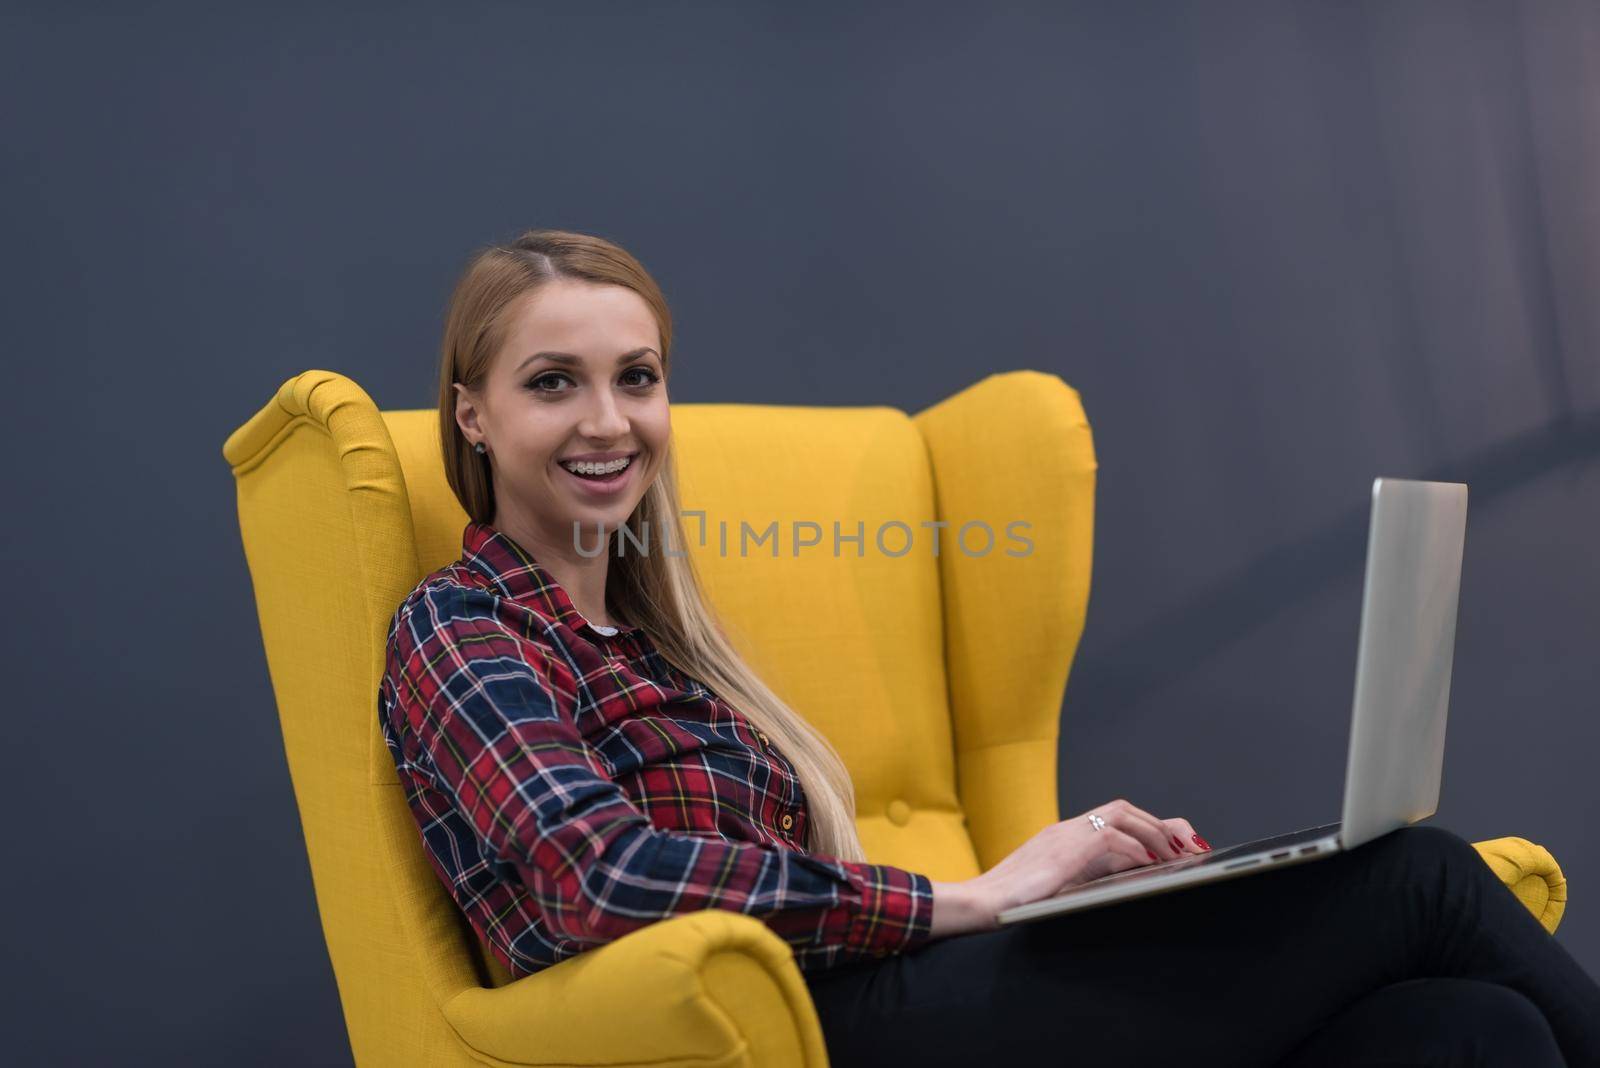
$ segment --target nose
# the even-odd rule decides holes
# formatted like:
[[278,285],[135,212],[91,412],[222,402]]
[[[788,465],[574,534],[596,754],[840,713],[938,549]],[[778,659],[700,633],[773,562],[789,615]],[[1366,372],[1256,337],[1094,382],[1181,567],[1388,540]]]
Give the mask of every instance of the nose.
[[598,440],[610,440],[626,434],[629,426],[628,419],[618,406],[616,397],[609,390],[598,390],[591,393],[595,400],[586,407],[577,429],[585,437]]

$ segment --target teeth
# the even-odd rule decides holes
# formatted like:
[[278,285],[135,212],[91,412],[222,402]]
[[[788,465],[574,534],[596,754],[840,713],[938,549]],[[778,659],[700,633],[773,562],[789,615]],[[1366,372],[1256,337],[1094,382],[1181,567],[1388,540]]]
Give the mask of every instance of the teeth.
[[575,473],[590,475],[601,475],[619,472],[631,463],[631,457],[625,457],[620,459],[606,463],[576,462],[562,462],[563,466]]

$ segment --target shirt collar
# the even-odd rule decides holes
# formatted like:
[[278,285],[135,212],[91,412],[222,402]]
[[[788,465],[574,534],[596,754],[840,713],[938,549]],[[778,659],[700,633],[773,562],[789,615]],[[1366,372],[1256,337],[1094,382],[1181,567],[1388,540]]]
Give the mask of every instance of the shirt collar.
[[[559,621],[574,631],[583,630],[600,637],[614,636],[598,630],[576,609],[566,592],[546,568],[540,565],[526,549],[505,533],[488,524],[472,521],[465,527],[462,540],[462,561],[470,572],[475,573],[512,600],[532,608],[540,614]],[[632,635],[641,631],[636,625],[616,628],[619,635]]]

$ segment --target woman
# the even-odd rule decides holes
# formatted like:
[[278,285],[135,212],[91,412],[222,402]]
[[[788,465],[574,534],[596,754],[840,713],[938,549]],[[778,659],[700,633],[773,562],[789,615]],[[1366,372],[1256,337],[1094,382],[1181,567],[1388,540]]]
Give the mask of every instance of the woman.
[[981,877],[953,884],[866,860],[855,831],[852,781],[834,749],[746,667],[717,624],[686,553],[673,465],[668,398],[672,321],[662,292],[635,258],[602,238],[534,230],[475,256],[454,289],[443,341],[439,406],[446,478],[469,515],[460,559],[424,578],[393,616],[381,696],[383,730],[433,865],[483,941],[516,976],[529,974],[675,914],[716,907],[755,915],[791,946],[813,995],[834,1065],[905,1062],[1324,1064],[1600,1064],[1600,990],[1460,838],[1433,827],[1411,827],[1318,863],[1002,929],[997,912],[1102,875],[1210,848],[1185,819],[1161,819],[1122,799],[1046,828]]

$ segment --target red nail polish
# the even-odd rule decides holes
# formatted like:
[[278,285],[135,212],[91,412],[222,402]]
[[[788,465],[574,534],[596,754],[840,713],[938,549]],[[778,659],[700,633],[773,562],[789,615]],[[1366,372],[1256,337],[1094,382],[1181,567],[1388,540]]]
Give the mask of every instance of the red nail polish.
[[1156,855],[1147,849],[1147,854],[1153,862],[1158,859]]
[[1208,842],[1197,834],[1192,836],[1197,845],[1201,847],[1203,850],[1210,851],[1212,848]]
[[1183,847],[1181,841],[1174,835],[1170,838],[1173,846],[1176,852],[1183,853]]

